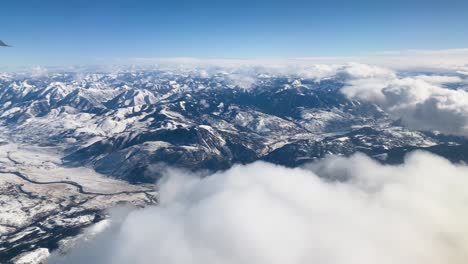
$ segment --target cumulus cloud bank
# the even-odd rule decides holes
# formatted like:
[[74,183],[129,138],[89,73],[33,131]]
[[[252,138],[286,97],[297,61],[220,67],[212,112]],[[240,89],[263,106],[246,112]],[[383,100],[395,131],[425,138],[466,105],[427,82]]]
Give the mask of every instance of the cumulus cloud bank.
[[303,168],[292,169],[261,162],[245,166],[235,166],[230,170],[202,178],[178,171],[171,171],[161,185],[161,202],[159,206],[134,211],[127,215],[113,218],[114,225],[93,241],[83,242],[66,257],[53,257],[51,263],[118,263],[212,264],[227,263],[262,264],[306,263],[347,264],[413,264],[417,263],[434,264],[465,264],[468,256],[468,167],[452,164],[446,160],[428,153],[418,152],[408,156],[404,164],[399,166],[384,166],[359,153],[349,158],[331,157]]
[[436,130],[448,134],[468,136],[468,92],[460,89],[448,89],[441,84],[461,82],[461,78],[456,76],[420,75],[412,77],[399,77],[394,73],[383,69],[379,71],[372,67],[366,65],[358,66],[359,71],[351,74],[346,86],[341,90],[345,95],[350,98],[376,103],[392,116],[400,120],[408,127],[419,130],[426,130],[431,131]]

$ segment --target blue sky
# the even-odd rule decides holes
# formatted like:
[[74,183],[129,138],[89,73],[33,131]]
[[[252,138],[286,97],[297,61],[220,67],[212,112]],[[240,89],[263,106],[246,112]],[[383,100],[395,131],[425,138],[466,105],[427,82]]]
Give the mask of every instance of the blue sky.
[[326,1],[215,1],[211,0],[197,1],[150,1],[136,0],[132,1],[64,0],[6,0],[1,2],[0,13],[1,18],[0,39],[15,47],[0,49],[0,66],[38,65],[89,64],[112,63],[125,61],[129,58],[173,57],[224,58],[286,58],[293,57],[362,55],[371,52],[391,50],[420,49],[444,49],[468,47],[468,1],[395,0],[391,1],[340,1],[336,0]]

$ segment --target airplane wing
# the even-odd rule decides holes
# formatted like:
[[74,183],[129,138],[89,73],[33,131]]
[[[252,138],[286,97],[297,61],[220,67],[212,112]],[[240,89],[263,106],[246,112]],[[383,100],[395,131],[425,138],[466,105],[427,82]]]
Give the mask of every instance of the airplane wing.
[[11,47],[5,43],[4,42],[0,40],[0,47]]

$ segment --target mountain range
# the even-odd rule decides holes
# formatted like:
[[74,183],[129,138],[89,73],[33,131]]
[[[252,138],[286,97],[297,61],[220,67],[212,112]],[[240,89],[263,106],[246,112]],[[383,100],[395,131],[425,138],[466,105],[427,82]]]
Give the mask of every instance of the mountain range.
[[[86,73],[60,72],[34,77],[6,73],[0,76],[0,120],[7,129],[10,138],[15,141],[41,145],[60,146],[64,152],[64,161],[66,165],[92,167],[98,172],[134,183],[153,182],[161,176],[158,168],[162,165],[176,166],[195,171],[214,171],[226,169],[237,163],[244,164],[262,160],[291,167],[295,167],[329,155],[349,155],[356,152],[362,152],[384,163],[401,163],[407,152],[417,149],[421,149],[436,153],[455,161],[468,161],[467,141],[464,137],[444,135],[435,131],[419,131],[408,128],[376,104],[348,98],[341,92],[346,83],[346,77],[339,75],[320,79],[257,73],[253,76],[232,78],[232,74],[220,71],[208,76],[194,72],[162,70],[122,70],[115,72],[90,72]],[[251,82],[246,86],[246,80]]]

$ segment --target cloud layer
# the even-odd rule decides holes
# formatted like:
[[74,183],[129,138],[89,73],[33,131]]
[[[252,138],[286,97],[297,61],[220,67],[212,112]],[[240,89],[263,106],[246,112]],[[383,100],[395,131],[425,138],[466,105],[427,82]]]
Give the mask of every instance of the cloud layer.
[[363,65],[359,67],[361,72],[351,74],[346,86],[341,91],[349,98],[375,103],[381,107],[396,119],[400,119],[407,127],[419,130],[424,130],[431,131],[436,130],[448,134],[468,136],[468,92],[464,90],[445,88],[442,84],[461,82],[461,78],[457,76],[419,75],[412,77],[399,77],[390,71],[383,70],[378,71],[373,67]]
[[179,171],[170,171],[161,186],[161,202],[160,206],[134,211],[127,215],[114,216],[113,225],[93,241],[82,242],[68,257],[54,257],[52,263],[118,263],[215,264],[277,264],[291,263],[364,264],[412,264],[416,263],[435,264],[465,264],[468,256],[468,167],[455,165],[439,157],[427,153],[417,152],[408,156],[404,164],[399,166],[384,166],[360,154],[347,158],[331,157],[304,168],[291,169],[260,162],[245,166],[236,166],[227,171],[202,178]]
[[294,67],[298,65],[305,66],[331,64],[345,64],[349,62],[356,62],[366,64],[376,65],[397,70],[406,69],[429,69],[445,71],[452,71],[457,70],[468,75],[468,48],[461,48],[459,49],[431,50],[398,50],[375,52],[365,54],[350,56],[332,56],[326,57],[322,56],[281,59],[204,59],[187,57],[171,58],[129,58],[127,63],[136,64],[149,64],[185,66],[190,65],[214,65],[226,67],[252,66],[261,67],[283,66]]

